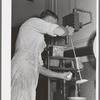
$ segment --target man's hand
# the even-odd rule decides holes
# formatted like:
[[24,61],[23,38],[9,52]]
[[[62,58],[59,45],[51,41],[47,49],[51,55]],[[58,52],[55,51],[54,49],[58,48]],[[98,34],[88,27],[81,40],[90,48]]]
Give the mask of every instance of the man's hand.
[[73,73],[69,72],[60,73],[52,71],[44,67],[39,67],[39,72],[43,75],[47,76],[48,77],[57,78],[67,80],[69,80],[67,81],[71,80],[72,76],[72,74]]
[[66,72],[62,73],[63,75],[62,74],[63,77],[61,78],[68,81],[71,80],[72,76],[72,73],[70,72]]
[[65,28],[67,28],[69,32],[68,35],[73,35],[74,31],[74,28],[71,27],[67,25]]

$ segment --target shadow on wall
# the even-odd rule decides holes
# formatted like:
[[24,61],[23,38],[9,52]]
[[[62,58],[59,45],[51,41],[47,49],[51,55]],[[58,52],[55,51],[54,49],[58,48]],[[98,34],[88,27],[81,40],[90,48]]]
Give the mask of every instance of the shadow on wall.
[[96,31],[93,31],[91,35],[90,36],[88,43],[88,46],[91,46],[92,48],[93,55],[88,56],[89,62],[89,63],[93,69],[96,69],[96,59],[94,55],[93,48],[93,43],[96,36]]
[[11,59],[13,57],[15,50],[15,44],[18,33],[20,26],[16,26],[18,27],[12,27],[11,40]]

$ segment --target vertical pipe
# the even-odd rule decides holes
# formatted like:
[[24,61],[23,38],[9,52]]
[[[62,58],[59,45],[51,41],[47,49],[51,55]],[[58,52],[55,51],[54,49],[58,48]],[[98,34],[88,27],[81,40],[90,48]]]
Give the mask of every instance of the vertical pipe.
[[[48,78],[48,100],[50,100],[50,78]],[[47,66],[49,70],[50,64],[50,60],[49,55],[49,51],[48,49],[48,53],[47,62]]]
[[75,97],[79,96],[78,95],[78,88],[76,83],[75,85]]
[[71,65],[73,69],[75,69],[73,61],[71,61]]
[[63,89],[64,99],[66,99],[66,80],[63,80]]
[[69,35],[65,36],[65,44],[68,44],[69,42]]
[[68,13],[70,13],[70,0],[68,0]]
[[54,11],[54,0],[51,0],[51,10]]
[[76,8],[76,0],[74,0],[74,8]]
[[57,0],[55,0],[55,12],[57,15],[57,8],[58,4],[57,6]]

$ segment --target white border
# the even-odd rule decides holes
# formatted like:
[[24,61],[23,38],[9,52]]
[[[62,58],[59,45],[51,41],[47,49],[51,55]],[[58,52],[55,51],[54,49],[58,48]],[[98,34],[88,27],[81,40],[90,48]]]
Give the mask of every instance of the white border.
[[4,100],[11,100],[10,97],[11,99],[10,95],[11,91],[10,93],[11,89],[10,85],[11,81],[11,76],[10,78],[11,74],[10,75],[11,71],[11,0],[2,0],[2,4],[1,2],[2,7],[1,12],[2,10],[2,16],[1,23],[2,29],[1,27],[2,32],[1,37],[2,41],[1,46],[1,67],[2,65],[1,70],[2,74],[1,77],[2,81],[1,82],[1,99]]
[[[11,100],[11,94],[10,96],[11,90],[10,86],[11,78],[11,73],[10,75],[11,71],[11,3],[12,5],[11,0],[2,0],[1,5],[2,3],[2,21],[1,19],[2,23],[1,22],[2,29],[1,27],[2,31],[2,33],[1,37],[2,35],[1,39],[2,37],[1,52],[1,59],[2,57],[1,62],[2,67],[1,70],[2,74],[1,79],[2,77],[1,86],[1,96],[2,98],[0,99],[5,100]],[[99,60],[97,56],[96,65],[97,65],[96,69],[97,67],[96,72],[96,93],[97,91],[96,96],[96,100],[99,100],[99,83],[98,85],[99,81],[99,66],[98,68]],[[99,29],[98,25],[99,21],[98,16],[99,16],[98,12],[99,14],[99,0],[97,0],[97,9],[96,7],[97,11],[97,16],[96,18],[97,22],[96,20],[97,26],[97,46],[96,51],[97,49],[97,55],[99,55],[99,32],[98,28]]]
[[99,100],[99,0],[97,0],[96,6],[97,4],[96,9],[96,32],[97,30],[96,37],[97,41],[96,52],[97,53],[96,56],[97,54],[96,59],[96,100]]

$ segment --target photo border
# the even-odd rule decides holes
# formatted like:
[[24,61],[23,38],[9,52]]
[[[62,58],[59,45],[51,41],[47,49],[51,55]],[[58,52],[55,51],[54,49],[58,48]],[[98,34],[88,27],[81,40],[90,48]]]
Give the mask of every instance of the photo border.
[[[11,41],[11,21],[12,15],[11,17],[12,5],[11,7],[12,1],[10,0],[3,0],[1,1],[0,2],[1,6],[0,7],[1,12],[0,13],[1,17],[0,15],[0,33],[1,31],[0,38],[0,42],[1,40],[0,46],[1,50],[0,48],[0,60],[1,58],[0,65],[1,65],[0,70],[1,74],[0,81],[1,79],[0,88],[1,92],[0,90],[1,95],[0,93],[1,100],[12,100],[10,99],[11,97],[10,93],[11,91],[10,86],[11,82],[10,84],[11,80],[11,75],[9,75],[11,72],[11,51],[10,53],[11,49],[11,43],[8,42]],[[97,17],[97,38],[98,36],[97,43],[98,41],[97,45],[98,45],[97,49],[98,59],[95,61],[97,61],[96,66],[97,64],[96,80],[96,100],[99,100],[100,96],[100,94],[99,90],[100,90],[99,84],[100,72],[99,74],[100,68],[99,69],[100,64],[99,60],[100,54],[99,52],[100,48],[99,46],[100,42],[100,34],[99,36],[100,27],[99,22],[100,24],[99,16],[100,18],[100,9],[99,11],[100,7],[99,9],[100,5],[99,7],[100,3],[99,0],[97,0],[97,14],[98,12]],[[4,51],[7,50],[7,52]],[[8,47],[10,48],[7,48]]]

